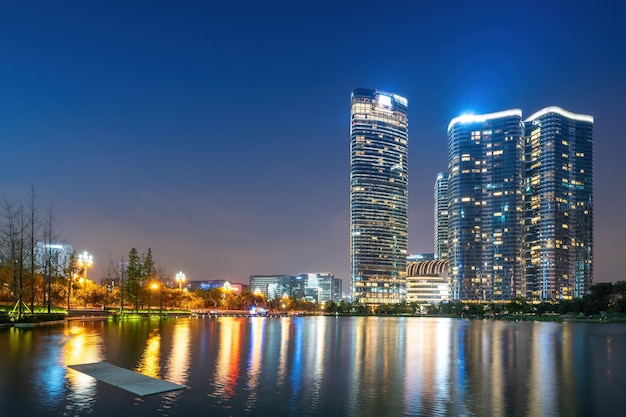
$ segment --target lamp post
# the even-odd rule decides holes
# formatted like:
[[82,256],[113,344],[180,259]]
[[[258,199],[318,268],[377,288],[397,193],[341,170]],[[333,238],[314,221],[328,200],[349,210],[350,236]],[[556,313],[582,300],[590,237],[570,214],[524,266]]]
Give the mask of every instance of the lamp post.
[[86,293],[85,293],[87,278],[87,269],[93,265],[93,257],[86,251],[82,252],[84,253],[78,255],[77,265],[82,268],[83,278],[82,276],[83,282],[83,292],[84,304],[86,307]]
[[158,285],[159,293],[159,317],[162,318],[163,316],[163,286],[160,281],[157,285]]
[[69,275],[68,290],[67,307],[68,315],[71,308],[71,299],[73,280],[77,279],[77,275],[75,272],[71,272]]
[[159,288],[159,286],[157,283],[153,283],[150,285],[150,289],[148,292],[148,317],[150,317],[151,312],[151,308],[150,297],[152,290],[155,290]]
[[179,289],[182,289],[182,283],[185,282],[186,278],[184,273],[181,271],[176,274],[176,280],[179,284]]
[[231,286],[229,281],[225,281],[224,284],[223,288],[223,292],[224,306],[227,311],[228,309],[228,302],[229,300],[227,298],[230,294]]
[[187,305],[187,310],[189,310],[189,299],[188,290],[186,287],[183,291],[185,300]]

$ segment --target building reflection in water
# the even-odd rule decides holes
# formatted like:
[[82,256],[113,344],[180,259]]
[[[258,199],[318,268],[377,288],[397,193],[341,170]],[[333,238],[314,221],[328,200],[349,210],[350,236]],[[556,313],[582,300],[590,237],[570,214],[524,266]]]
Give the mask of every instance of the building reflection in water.
[[[9,415],[113,415],[118,404],[106,403],[118,390],[106,389],[94,379],[66,366],[108,360],[119,366],[137,364],[139,372],[189,386],[188,390],[164,394],[160,403],[158,398],[127,406],[158,407],[149,415],[191,414],[202,407],[211,415],[316,415],[367,416],[396,415],[501,415],[506,416],[549,415],[621,415],[620,388],[624,386],[626,363],[622,354],[626,333],[621,324],[509,322],[436,318],[358,317],[224,318],[200,320],[188,319],[161,322],[155,327],[146,323],[80,323],[66,327],[33,330],[7,329],[0,332],[0,401]],[[21,397],[30,399],[19,404],[11,399]]]
[[67,394],[68,412],[87,412],[95,402],[96,384],[96,379],[77,371],[67,368],[68,365],[98,362],[104,360],[102,336],[100,332],[90,330],[80,325],[70,325],[64,332],[65,340],[62,353],[63,363],[63,367],[67,369],[66,373],[67,383]]
[[185,386],[188,382],[190,364],[191,350],[191,333],[189,320],[178,320],[173,330],[173,336],[170,353],[167,355],[165,379],[171,382]]
[[322,317],[315,317],[307,327],[299,326],[304,328],[299,333],[301,338],[303,337],[310,342],[302,345],[304,356],[304,360],[300,361],[303,374],[307,376],[307,381],[301,385],[302,394],[311,400],[310,406],[315,409],[324,398],[320,398],[322,388],[322,384],[324,376],[324,360],[332,353],[326,350],[326,327],[328,320]]
[[159,333],[152,332],[146,342],[146,345],[140,360],[136,369],[136,371],[145,375],[155,378],[160,378],[160,365],[161,343],[161,337]]
[[294,408],[297,403],[302,381],[302,367],[303,361],[302,357],[303,345],[303,330],[304,322],[300,319],[296,319],[294,324],[293,345],[293,351],[292,353],[293,357],[291,367],[290,380],[292,388],[290,399],[290,408]]
[[350,380],[354,382],[349,385],[349,389],[347,401],[347,415],[358,415],[360,411],[361,395],[360,386],[356,382],[361,380],[363,360],[360,356],[363,352],[364,340],[361,326],[356,326],[356,318],[349,318],[349,322],[348,331],[343,341],[348,347],[347,352],[343,352],[349,359],[348,367],[347,371],[350,376]]
[[214,385],[215,389],[212,395],[220,401],[229,399],[234,395],[238,377],[241,347],[241,337],[243,322],[241,319],[226,317],[218,318],[220,324],[218,335],[219,338],[218,353],[214,375]]
[[278,362],[277,381],[277,385],[281,386],[285,383],[285,379],[287,372],[288,354],[288,350],[290,343],[291,319],[286,317],[280,318],[280,344]]
[[554,338],[557,327],[548,325],[544,323],[536,323],[533,328],[530,350],[530,355],[533,359],[530,363],[530,374],[528,380],[530,390],[528,401],[528,409],[529,415],[545,416],[558,414],[554,401],[554,397],[557,387],[553,378],[554,366]]
[[405,351],[404,398],[404,413],[412,414],[417,410],[427,410],[432,411],[444,409],[450,400],[449,384],[450,368],[450,358],[451,352],[445,347],[450,346],[451,330],[449,323],[443,323],[437,326],[433,326],[431,321],[419,320],[406,320],[405,325],[406,336],[404,340]]
[[[284,405],[295,414],[302,411],[303,398],[311,412],[322,409],[335,400],[342,415],[485,415],[541,415],[574,414],[583,407],[578,399],[566,400],[581,389],[575,383],[585,376],[577,371],[575,352],[585,352],[584,348],[571,349],[574,343],[568,324],[486,322],[439,319],[358,317],[335,319],[327,317],[266,319],[223,317],[205,327],[214,339],[215,359],[209,384],[211,388],[209,395],[225,408],[238,407],[247,412],[274,406],[263,394],[269,385],[289,403]],[[143,374],[188,385],[193,354],[191,320],[181,320],[173,325],[172,337],[163,339],[159,329],[153,330],[147,339],[137,370]],[[104,360],[99,333],[77,326],[66,330],[67,341],[63,346],[64,365]],[[95,396],[95,379],[69,370],[66,377],[72,387],[67,390],[74,408],[72,412],[88,410]],[[51,399],[58,390],[57,372],[53,366],[42,375]],[[612,341],[606,338],[601,359],[610,365],[612,358]],[[182,396],[181,392],[166,394],[163,402],[170,405]],[[339,385],[348,395],[336,400],[333,395]]]
[[254,405],[257,400],[258,394],[257,390],[259,386],[261,374],[263,357],[264,336],[265,328],[265,320],[254,318],[250,319],[250,339],[247,366],[247,374],[248,382],[247,382],[249,393],[245,408],[248,410],[252,410]]

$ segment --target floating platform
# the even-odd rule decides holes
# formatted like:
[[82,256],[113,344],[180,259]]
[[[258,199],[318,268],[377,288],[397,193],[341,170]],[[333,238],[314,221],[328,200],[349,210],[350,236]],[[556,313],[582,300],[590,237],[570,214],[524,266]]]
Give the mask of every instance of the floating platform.
[[144,396],[172,391],[185,389],[185,386],[173,383],[141,374],[137,372],[115,366],[106,362],[97,362],[84,364],[68,365],[68,367],[75,370],[90,376],[98,380],[125,390],[140,396]]

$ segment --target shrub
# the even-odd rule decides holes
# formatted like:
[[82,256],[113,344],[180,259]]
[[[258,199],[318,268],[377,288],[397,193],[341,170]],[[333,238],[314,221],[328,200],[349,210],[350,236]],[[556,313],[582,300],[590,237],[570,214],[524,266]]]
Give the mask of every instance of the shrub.
[[23,315],[20,320],[15,320],[15,322],[20,323],[34,323],[50,321],[65,320],[65,314],[61,313],[39,313],[41,314],[27,315]]

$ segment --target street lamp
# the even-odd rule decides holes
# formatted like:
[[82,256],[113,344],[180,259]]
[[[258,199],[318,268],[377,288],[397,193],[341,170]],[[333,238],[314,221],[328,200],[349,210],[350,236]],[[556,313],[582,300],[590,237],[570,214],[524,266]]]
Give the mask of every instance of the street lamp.
[[184,297],[186,301],[187,306],[187,310],[189,310],[189,299],[188,290],[186,287],[183,291],[184,293]]
[[85,283],[87,280],[87,269],[93,265],[93,257],[86,251],[81,254],[79,254],[77,262],[78,266],[82,268],[83,272],[83,276]]
[[73,282],[74,280],[75,282],[78,276],[75,272],[70,272],[69,277],[68,288],[67,309],[69,315],[69,311],[71,308],[71,298]]
[[[85,291],[87,279],[87,269],[93,265],[93,257],[86,251],[82,252],[84,253],[78,255],[77,265],[82,268],[83,275],[82,280],[83,278],[83,292]],[[84,302],[86,307],[86,294],[83,294]]]
[[182,283],[185,282],[186,278],[184,273],[181,271],[176,274],[176,280],[179,284],[179,289],[182,289]]
[[152,283],[150,286],[150,290],[148,292],[148,317],[150,317],[151,312],[151,308],[150,297],[152,290],[158,289],[159,287],[160,286],[156,283]]

